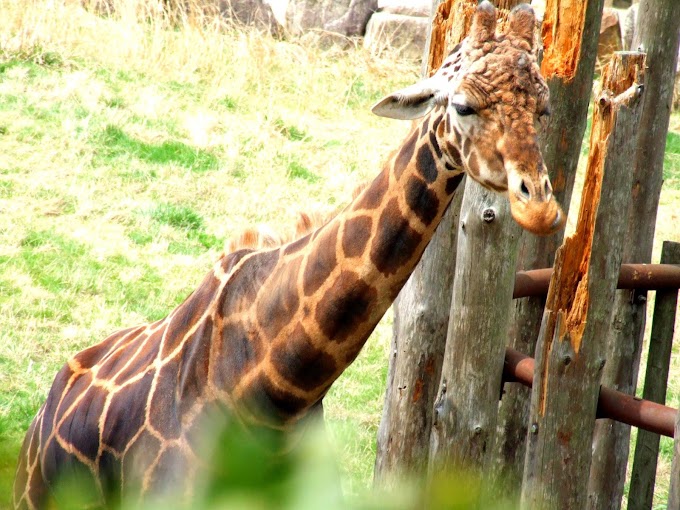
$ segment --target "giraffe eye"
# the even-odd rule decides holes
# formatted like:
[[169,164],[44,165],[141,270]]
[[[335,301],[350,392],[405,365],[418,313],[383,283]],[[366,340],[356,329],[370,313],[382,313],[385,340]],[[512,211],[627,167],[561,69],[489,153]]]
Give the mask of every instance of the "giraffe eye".
[[468,116],[476,113],[476,111],[472,107],[465,105],[457,104],[453,104],[453,106],[458,114],[458,115],[463,116]]

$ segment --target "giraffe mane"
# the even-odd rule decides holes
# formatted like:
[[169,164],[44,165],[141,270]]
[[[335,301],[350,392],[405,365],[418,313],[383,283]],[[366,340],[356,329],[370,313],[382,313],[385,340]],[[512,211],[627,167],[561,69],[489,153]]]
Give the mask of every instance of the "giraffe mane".
[[[277,232],[265,224],[247,228],[227,239],[224,252],[225,255],[243,249],[250,249],[254,250],[274,248],[296,240],[318,229],[339,214],[344,207],[340,207],[328,212],[317,210],[297,212],[297,220],[294,227],[283,233]],[[356,199],[368,185],[368,181],[356,186],[352,194],[352,200]]]

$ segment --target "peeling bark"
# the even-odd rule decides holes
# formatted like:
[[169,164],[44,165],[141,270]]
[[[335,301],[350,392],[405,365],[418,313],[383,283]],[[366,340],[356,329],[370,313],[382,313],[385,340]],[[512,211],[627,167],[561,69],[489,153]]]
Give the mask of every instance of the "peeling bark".
[[[555,196],[567,215],[572,194],[586,123],[594,72],[598,37],[603,5],[603,0],[588,2],[584,18],[575,12],[576,18],[584,24],[577,32],[581,34],[580,40],[574,36],[573,22],[559,22],[572,13],[563,10],[561,17],[550,25],[551,41],[569,39],[570,44],[580,44],[579,59],[573,74],[567,79],[555,74],[545,75],[550,90],[551,104],[551,115],[541,135],[542,152],[553,186]],[[496,478],[510,490],[516,490],[521,484],[524,465],[529,409],[530,390],[518,385],[506,385],[499,408],[498,429],[494,450]],[[509,331],[509,345],[516,350],[530,354],[534,353],[545,304],[545,296],[514,300]],[[551,236],[539,237],[523,233],[520,243],[517,268],[521,270],[550,268],[553,264],[555,251],[562,241],[565,232],[561,231]],[[553,43],[544,39],[544,45]]]
[[644,54],[618,53],[616,62],[604,70],[602,91],[595,101],[588,162],[581,206],[575,234],[567,238],[556,254],[555,267],[549,290],[539,338],[530,413],[530,423],[521,499],[522,508],[586,508],[588,475],[591,458],[591,443],[605,352],[604,335],[609,325],[610,303],[615,293],[622,256],[622,240],[626,214],[622,214],[621,204],[625,204],[633,174],[629,164],[632,157],[631,137],[636,129],[640,113],[641,84],[644,71]]
[[464,39],[470,28],[473,14],[477,4],[476,0],[446,0],[439,4],[434,14],[430,39],[429,52],[427,58],[427,75],[430,76],[439,69],[444,59],[456,45]]
[[[671,108],[674,74],[676,67],[680,34],[680,2],[664,0],[640,0],[638,22],[633,48],[642,47],[647,54],[647,66],[641,118],[637,138],[635,155],[631,159],[634,163],[633,183],[627,201],[631,203],[627,219],[623,261],[630,263],[650,263],[657,212],[663,177],[663,158]],[[617,291],[612,307],[613,312],[607,334],[607,362],[602,375],[602,383],[630,394],[635,394],[646,316],[646,291]],[[593,441],[593,459],[589,489],[589,509],[619,510],[621,504],[629,452],[630,428],[625,425],[606,420],[596,425]]]
[[582,43],[582,34],[584,29],[588,2],[581,0],[547,0],[542,28],[542,37],[545,50],[541,67],[542,75],[546,78],[557,77],[569,81],[576,75],[579,63]]

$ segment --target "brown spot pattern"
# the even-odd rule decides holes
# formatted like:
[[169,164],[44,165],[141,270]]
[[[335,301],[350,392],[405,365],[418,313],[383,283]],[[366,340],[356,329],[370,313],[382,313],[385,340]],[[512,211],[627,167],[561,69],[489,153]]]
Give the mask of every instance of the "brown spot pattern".
[[79,404],[69,414],[65,415],[58,431],[59,435],[66,441],[72,444],[76,450],[92,461],[96,458],[99,445],[99,439],[98,422],[90,419],[91,416],[100,416],[102,412],[106,398],[106,394],[102,389],[94,387],[90,387],[86,392]]
[[[273,280],[268,284],[267,291],[262,293],[258,296],[256,314],[259,325],[265,336],[271,339],[275,338],[290,321],[292,317],[298,309],[300,300],[296,286],[301,259],[297,259],[290,264],[289,271],[281,272],[273,276]],[[320,266],[321,275],[327,270],[328,266]],[[306,282],[314,281],[305,279]]]
[[360,216],[352,218],[345,222],[344,230],[342,240],[343,251],[346,257],[356,257],[361,255],[365,249],[371,234],[372,219],[368,216]]
[[422,240],[422,236],[410,226],[407,220],[402,216],[396,199],[392,199],[387,205],[380,216],[377,234],[372,242],[370,256],[372,261],[381,273],[387,276],[394,274],[407,262],[412,258]]
[[134,436],[144,424],[146,405],[154,374],[151,370],[140,379],[118,390],[112,397],[108,409],[107,415],[102,432],[102,443],[122,453]]
[[313,390],[324,384],[334,373],[337,367],[334,358],[323,350],[316,348],[302,326],[298,325],[285,342],[276,346],[271,352],[272,362],[275,368],[283,378],[301,389],[309,391]]
[[284,423],[293,416],[294,416],[307,406],[307,402],[289,392],[276,387],[268,377],[264,374],[260,374],[249,386],[244,392],[241,403],[250,413],[261,420],[272,420],[276,423]]
[[262,359],[263,351],[262,341],[256,330],[247,331],[241,323],[227,323],[223,326],[221,343],[222,351],[218,353],[219,361],[219,366],[215,366],[212,375],[215,385],[227,391],[234,388],[244,373],[251,369]]
[[210,303],[215,296],[221,282],[210,273],[195,291],[177,308],[168,324],[168,330],[163,348],[162,355],[163,360],[167,357],[184,341],[189,329],[195,325],[206,310],[210,307]]
[[437,216],[439,208],[439,200],[433,190],[429,188],[425,182],[418,178],[411,176],[407,182],[405,190],[405,196],[408,206],[415,212],[418,217],[425,225],[429,225]]
[[324,294],[317,305],[315,312],[315,317],[322,332],[332,341],[340,343],[346,341],[370,315],[370,310],[377,298],[377,290],[366,283],[355,273],[348,271],[343,271],[338,277],[333,286],[335,292]]
[[355,203],[354,210],[373,210],[379,207],[387,190],[389,181],[389,172],[383,170],[366,189]]
[[458,174],[458,175],[448,178],[446,184],[446,190],[445,188],[446,193],[450,195],[450,194],[454,193],[460,184],[465,174],[463,173]]
[[323,229],[316,246],[306,259],[307,263],[303,275],[303,290],[306,296],[313,295],[327,279],[337,264],[336,253],[336,246],[339,223],[334,223]]
[[408,140],[401,148],[395,161],[394,171],[396,179],[399,179],[409,164],[413,156],[417,139],[418,141],[418,131],[414,130]]
[[419,172],[426,182],[431,183],[436,180],[438,173],[436,166],[435,160],[432,153],[432,149],[427,144],[423,144],[418,151],[416,161],[416,167]]

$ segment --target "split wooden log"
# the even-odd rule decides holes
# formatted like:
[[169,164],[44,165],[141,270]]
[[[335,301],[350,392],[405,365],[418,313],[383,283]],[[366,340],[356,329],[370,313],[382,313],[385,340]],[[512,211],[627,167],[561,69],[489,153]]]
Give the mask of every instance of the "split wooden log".
[[512,221],[508,202],[469,180],[464,195],[458,236],[457,257],[447,341],[438,395],[435,404],[431,436],[430,463],[432,472],[467,469],[485,477],[490,459],[489,453],[495,436],[498,402],[507,336],[507,328],[513,289],[515,260],[520,228]]
[[[542,154],[548,170],[556,200],[562,205],[564,212],[568,214],[587,118],[595,64],[603,0],[586,2],[548,0],[541,32],[545,51],[541,70],[550,90],[551,114],[541,133]],[[524,465],[530,394],[529,389],[516,385],[509,385],[505,389],[499,409],[498,432],[494,447],[494,477],[514,492],[521,483]],[[545,304],[545,296],[516,300],[512,306],[512,315],[509,328],[509,346],[522,352],[534,353]],[[556,250],[563,240],[564,230],[550,236],[539,237],[526,233],[521,235],[517,265],[519,271],[552,267]]]
[[[501,380],[513,283],[519,228],[511,218],[508,202],[505,198],[486,191],[469,179],[465,185],[456,252],[456,263],[447,338],[437,399],[435,403],[430,436],[430,474],[466,466],[483,475],[489,462],[489,455],[496,431],[497,397]],[[444,34],[450,37],[440,46],[448,46],[462,38],[458,34],[467,32],[475,4],[459,3],[449,10],[450,17],[439,25],[447,28]],[[514,0],[505,0],[498,12],[500,28],[506,22],[510,10],[521,2]],[[433,44],[442,37],[433,28]]]
[[576,232],[558,249],[536,352],[536,364],[530,410],[530,422],[521,497],[522,508],[586,508],[588,476],[591,460],[591,444],[602,370],[605,364],[605,346],[602,340],[609,325],[610,304],[614,296],[622,255],[622,239],[627,211],[622,209],[627,202],[633,175],[629,163],[633,155],[631,144],[639,118],[645,55],[638,53],[618,53],[603,74],[603,86],[595,101],[588,164]]

